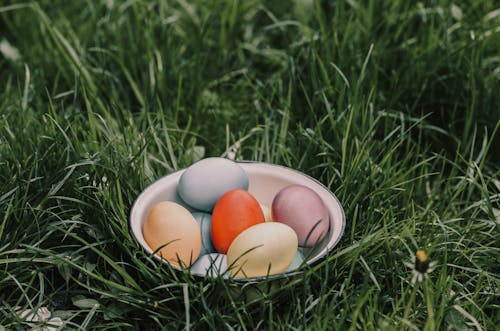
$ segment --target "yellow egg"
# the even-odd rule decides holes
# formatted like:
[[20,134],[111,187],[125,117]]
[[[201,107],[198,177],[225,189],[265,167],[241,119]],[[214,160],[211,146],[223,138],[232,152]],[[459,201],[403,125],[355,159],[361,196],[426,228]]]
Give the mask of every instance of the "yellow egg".
[[298,246],[298,239],[294,230],[290,227],[282,223],[272,222],[265,222],[253,226],[240,233],[234,240],[228,250],[227,255],[227,264],[231,274],[234,278],[258,277],[276,274],[284,272],[294,259]]
[[259,203],[260,206],[264,215],[265,221],[267,222],[272,221],[272,213],[271,208],[263,204]]
[[195,219],[187,209],[177,203],[169,201],[163,201],[153,206],[148,215],[143,227],[143,235],[150,248],[155,251],[159,248],[157,254],[170,263],[176,266],[187,267],[194,263],[200,254],[202,243],[200,229]]

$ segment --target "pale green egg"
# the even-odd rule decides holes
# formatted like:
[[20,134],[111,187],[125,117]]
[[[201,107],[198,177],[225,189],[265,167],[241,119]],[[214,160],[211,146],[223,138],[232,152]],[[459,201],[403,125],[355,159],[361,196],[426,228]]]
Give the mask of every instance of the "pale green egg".
[[203,255],[211,253],[215,253],[216,251],[213,245],[211,237],[211,221],[212,215],[207,213],[201,212],[195,212],[191,213],[198,223],[201,232],[202,240],[202,246],[201,250],[200,255]]
[[201,255],[196,262],[192,265],[190,269],[191,273],[199,276],[206,277],[204,276],[212,277],[216,277],[220,276],[227,277],[227,259],[226,255],[217,253],[213,253],[209,254]]
[[293,271],[300,267],[304,262],[305,259],[303,254],[299,248],[297,251],[293,260],[286,270],[286,272]]

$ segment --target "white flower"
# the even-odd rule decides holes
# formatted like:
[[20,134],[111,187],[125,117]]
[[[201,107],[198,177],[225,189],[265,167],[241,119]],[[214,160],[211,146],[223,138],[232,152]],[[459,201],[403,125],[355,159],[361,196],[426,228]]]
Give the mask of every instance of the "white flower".
[[[31,309],[21,310],[21,306],[16,308],[16,313],[19,317],[27,322],[37,322],[35,323],[28,323],[31,327],[31,331],[55,331],[60,330],[64,323],[59,317],[50,318],[51,314],[47,307],[41,307],[35,312]],[[2,331],[1,327],[0,331]]]
[[403,262],[406,266],[412,269],[412,279],[411,281],[413,285],[417,282],[421,282],[428,277],[428,274],[434,270],[437,263],[436,261],[430,261],[425,251],[423,250],[417,250],[416,254],[412,258],[411,262]]

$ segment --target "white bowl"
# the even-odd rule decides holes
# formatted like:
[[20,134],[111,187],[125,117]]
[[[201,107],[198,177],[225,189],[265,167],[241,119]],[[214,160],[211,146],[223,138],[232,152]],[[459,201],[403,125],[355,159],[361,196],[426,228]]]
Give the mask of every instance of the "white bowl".
[[[344,211],[336,196],[317,180],[298,171],[282,166],[272,164],[256,162],[239,161],[238,163],[247,173],[249,180],[249,192],[262,204],[271,207],[274,196],[283,188],[292,184],[304,185],[315,191],[322,199],[329,212],[330,218],[330,229],[324,240],[312,250],[303,252],[306,257],[306,263],[312,265],[323,259],[337,244],[343,234],[346,223]],[[151,208],[156,204],[162,201],[173,201],[181,204],[191,211],[195,210],[187,206],[178,195],[176,190],[178,182],[185,169],[182,169],[161,178],[150,185],[138,196],[130,212],[130,225],[132,233],[141,246],[149,253],[153,252],[144,239],[143,234],[143,225]],[[161,258],[155,255],[157,259]]]

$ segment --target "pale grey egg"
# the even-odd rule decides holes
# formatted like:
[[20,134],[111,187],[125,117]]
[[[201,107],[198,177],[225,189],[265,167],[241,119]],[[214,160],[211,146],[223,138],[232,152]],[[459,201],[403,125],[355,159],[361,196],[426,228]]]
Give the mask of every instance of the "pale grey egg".
[[237,189],[247,190],[249,185],[248,177],[244,170],[236,163],[227,159],[214,157],[212,158],[207,158],[197,162],[186,169],[180,178],[177,189],[179,195],[185,203],[194,208],[203,211],[210,212],[220,197],[226,192],[230,190]]

